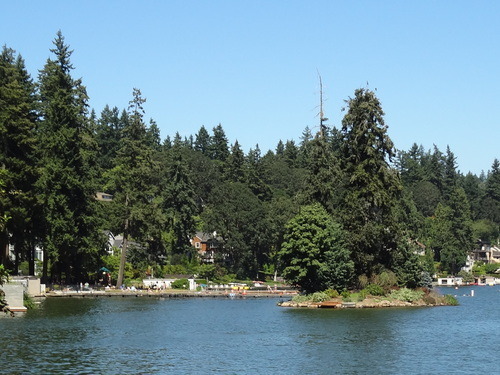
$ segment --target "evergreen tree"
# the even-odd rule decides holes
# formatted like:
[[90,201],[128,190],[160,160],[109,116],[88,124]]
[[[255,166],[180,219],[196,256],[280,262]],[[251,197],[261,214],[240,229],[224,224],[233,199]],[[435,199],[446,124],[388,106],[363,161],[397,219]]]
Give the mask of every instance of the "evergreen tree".
[[339,202],[337,200],[340,195],[340,186],[342,182],[341,174],[338,160],[335,157],[329,145],[324,137],[318,135],[314,140],[310,141],[309,148],[309,155],[306,166],[307,173],[306,182],[304,186],[304,193],[306,197],[306,201],[310,203],[319,202],[329,213],[333,213],[335,208],[338,207]]
[[282,141],[283,140],[279,140],[279,141],[276,148],[276,156],[281,157],[283,157],[284,153],[285,146],[284,145]]
[[115,159],[120,146],[120,141],[123,135],[122,133],[124,128],[128,122],[128,114],[125,112],[120,115],[119,109],[115,107],[111,109],[107,104],[103,110],[102,110],[100,118],[97,122],[96,138],[99,146],[99,152],[98,163],[101,169],[104,171],[110,170],[114,165]]
[[444,167],[443,190],[443,195],[445,200],[449,199],[451,194],[457,186],[458,180],[458,174],[456,170],[456,159],[453,153],[447,145],[446,155],[444,159]]
[[128,110],[129,121],[123,130],[123,136],[114,167],[108,174],[108,191],[113,194],[113,206],[116,211],[117,222],[115,226],[116,230],[123,233],[123,242],[117,286],[122,286],[129,242],[131,238],[143,244],[149,236],[152,221],[159,220],[157,216],[161,203],[157,198],[158,194],[157,190],[159,183],[158,179],[159,173],[158,166],[154,159],[153,150],[148,146],[147,135],[147,129],[143,119],[144,115],[143,105],[145,101],[139,89],[133,89],[133,98],[130,102]]
[[443,270],[447,271],[453,274],[457,274],[461,267],[465,264],[467,253],[472,250],[474,243],[473,239],[472,222],[470,219],[470,210],[465,193],[462,188],[456,188],[452,193],[448,201],[448,205],[439,204],[432,224],[431,231],[432,239],[431,243]]
[[60,30],[54,42],[55,48],[50,50],[54,55],[54,59],[48,59],[39,77],[40,104],[42,117],[40,128],[40,145],[39,164],[41,175],[37,184],[40,191],[39,197],[43,206],[43,220],[44,278],[47,279],[48,265],[50,259],[52,277],[71,282],[86,279],[86,271],[94,269],[97,265],[100,253],[103,249],[103,241],[95,214],[96,210],[95,189],[93,170],[94,156],[92,152],[94,148],[92,136],[86,116],[87,98],[86,90],[80,79],[74,80],[70,74],[73,68],[70,60],[71,52],[65,42]]
[[205,232],[217,231],[217,235],[221,237],[224,245],[224,251],[227,255],[226,261],[231,271],[237,274],[239,278],[249,277],[256,278],[260,268],[266,259],[266,255],[269,251],[269,233],[264,206],[245,184],[237,182],[238,183],[224,183],[217,185],[213,192],[211,201],[207,208],[202,215]]
[[204,126],[201,126],[201,127],[197,134],[196,135],[194,143],[194,150],[199,151],[205,155],[209,153],[211,142],[210,136],[208,132]]
[[245,175],[245,159],[244,154],[237,140],[231,148],[231,153],[228,158],[226,164],[226,179],[233,182],[243,182],[246,180]]
[[500,163],[498,159],[495,159],[492,165],[491,169],[488,174],[485,185],[485,193],[482,206],[484,213],[484,217],[500,225]]
[[391,268],[392,254],[396,249],[399,235],[394,216],[394,210],[400,196],[401,186],[398,176],[390,167],[388,162],[394,155],[393,143],[387,134],[387,127],[384,122],[383,113],[380,102],[373,92],[365,89],[358,89],[355,93],[355,97],[347,100],[348,110],[342,122],[342,133],[344,137],[342,159],[342,167],[345,178],[345,189],[342,220],[350,236],[350,244],[353,254],[358,274],[370,275],[382,268]]
[[297,167],[298,165],[298,160],[299,150],[294,141],[292,140],[287,140],[283,154],[283,157],[287,164],[291,167]]
[[[16,273],[20,259],[29,261],[30,274],[34,275],[34,248],[37,235],[35,226],[37,210],[34,186],[36,180],[35,159],[34,151],[36,146],[35,131],[37,116],[35,112],[35,87],[25,67],[24,61],[20,55],[16,56],[14,50],[4,47],[0,55],[0,167],[4,172],[3,188],[6,193],[1,196],[3,211],[3,215],[7,215],[10,219],[0,234],[0,249],[7,249],[7,241],[13,244],[16,255],[14,269]],[[8,259],[6,253],[2,250],[0,254],[0,264],[6,264]]]
[[228,142],[227,138],[221,124],[220,124],[213,128],[213,134],[210,141],[210,155],[213,160],[217,160],[223,162],[225,162],[229,155]]
[[170,164],[167,169],[165,184],[166,185],[164,203],[164,208],[167,218],[167,228],[171,231],[173,240],[171,246],[173,254],[191,257],[192,247],[190,241],[196,229],[195,217],[198,212],[196,202],[196,196],[194,183],[193,183],[188,169],[188,165],[182,153],[182,149],[178,146],[174,146],[170,152]]
[[248,154],[246,158],[247,172],[247,183],[251,190],[261,201],[268,200],[271,198],[272,194],[270,187],[264,182],[264,169],[262,166],[262,162],[260,149],[258,145],[256,145],[255,149],[250,149]]
[[161,141],[160,130],[158,126],[154,120],[150,118],[150,122],[149,126],[146,130],[146,142],[147,146],[157,152],[161,150]]

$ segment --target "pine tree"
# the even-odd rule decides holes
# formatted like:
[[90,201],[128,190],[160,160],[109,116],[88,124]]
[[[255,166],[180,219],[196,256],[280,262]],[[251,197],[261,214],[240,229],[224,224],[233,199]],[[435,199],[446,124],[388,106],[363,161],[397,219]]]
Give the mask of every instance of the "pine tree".
[[169,153],[170,160],[166,171],[165,182],[166,188],[164,192],[164,209],[166,213],[167,227],[173,235],[173,242],[171,246],[173,254],[185,256],[191,259],[192,253],[192,247],[190,241],[196,229],[195,217],[198,212],[196,202],[196,198],[195,187],[190,175],[187,162],[180,146],[174,146]]
[[488,174],[485,185],[485,194],[483,200],[482,206],[485,218],[489,219],[498,224],[500,224],[500,163],[498,159],[494,159],[491,169]]
[[231,152],[227,160],[226,165],[226,179],[233,182],[243,182],[246,180],[245,171],[245,159],[244,154],[237,140],[231,148]]
[[54,41],[55,48],[50,50],[54,55],[54,59],[48,59],[39,77],[40,104],[42,117],[40,128],[40,152],[39,156],[41,175],[37,183],[43,208],[44,252],[44,278],[47,278],[49,258],[52,266],[51,272],[53,277],[72,282],[86,278],[86,272],[96,266],[100,253],[102,242],[97,220],[94,215],[96,211],[95,188],[92,167],[94,161],[92,153],[92,136],[86,116],[87,112],[87,93],[80,79],[75,80],[71,77],[72,65],[69,59],[72,53],[59,30]]
[[472,233],[472,222],[470,218],[470,210],[465,193],[462,188],[455,188],[448,201],[448,205],[440,204],[437,207],[435,216],[431,222],[431,245],[435,252],[443,270],[453,274],[457,274],[461,267],[465,264],[467,253],[472,250],[474,243]]
[[306,201],[310,204],[317,202],[321,204],[331,215],[340,202],[337,201],[340,196],[340,192],[342,180],[340,169],[339,162],[335,157],[326,139],[319,134],[315,139],[310,142],[309,146],[309,156],[307,160],[306,169],[307,173],[306,182],[304,186],[304,194],[306,197]]
[[204,126],[203,127],[202,125],[200,129],[196,135],[194,143],[194,150],[199,151],[205,155],[209,153],[211,142],[210,136],[208,132]]
[[129,241],[133,239],[143,244],[152,221],[156,220],[159,207],[161,203],[157,199],[158,179],[159,173],[158,166],[154,159],[153,149],[148,147],[147,136],[147,129],[143,119],[144,115],[143,105],[146,100],[138,89],[133,89],[133,99],[129,102],[128,115],[129,120],[123,131],[123,137],[120,150],[118,152],[114,168],[108,174],[109,182],[108,191],[113,194],[113,205],[118,212],[117,217],[118,221],[117,226],[119,231],[123,233],[123,242],[117,286],[122,286]]
[[[3,215],[7,215],[10,219],[4,227],[0,235],[1,239],[0,243],[1,249],[6,249],[6,243],[10,235],[9,242],[14,245],[16,255],[14,269],[17,273],[17,267],[21,259],[29,261],[30,267],[30,274],[34,274],[34,248],[37,236],[35,223],[37,220],[36,215],[39,211],[36,202],[34,184],[36,180],[35,157],[34,153],[36,145],[35,131],[37,116],[35,109],[35,87],[24,65],[24,61],[19,54],[16,58],[15,50],[4,47],[0,55],[0,167],[4,172],[4,183],[3,188],[6,193],[2,195]],[[7,255],[1,250],[0,255],[0,264],[7,264]]]
[[358,274],[367,274],[368,276],[384,267],[390,268],[392,260],[392,253],[397,249],[398,229],[394,217],[394,209],[400,196],[401,184],[397,175],[390,167],[388,162],[394,155],[394,149],[393,144],[388,135],[380,102],[373,92],[365,89],[359,89],[355,91],[355,96],[347,101],[348,109],[342,123],[343,144],[342,155],[342,167],[345,178],[345,192],[343,206],[343,222],[350,235],[350,244],[355,261]]
[[97,124],[96,137],[99,148],[98,164],[103,171],[109,170],[113,167],[117,153],[120,147],[120,141],[122,137],[122,132],[128,121],[128,116],[126,112],[121,115],[117,107],[110,108],[107,104],[102,111]]
[[213,160],[217,160],[221,162],[225,162],[229,155],[228,142],[227,138],[221,124],[213,128],[213,134],[210,141],[210,155]]

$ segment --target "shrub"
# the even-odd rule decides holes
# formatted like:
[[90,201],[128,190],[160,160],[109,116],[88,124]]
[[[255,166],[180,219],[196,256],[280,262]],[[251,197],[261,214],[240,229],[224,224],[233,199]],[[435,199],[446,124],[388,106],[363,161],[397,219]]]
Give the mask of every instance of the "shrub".
[[24,298],[24,303],[23,301],[24,306],[28,309],[32,309],[36,308],[36,306],[35,302],[31,296],[25,292],[23,296]]
[[462,277],[463,282],[466,283],[472,283],[474,282],[474,278],[473,273],[462,270],[458,273],[457,277],[458,276]]
[[488,274],[492,274],[496,273],[497,270],[500,269],[500,265],[496,263],[488,263],[490,264],[485,264],[484,269],[485,267],[485,273]]
[[[367,294],[365,290],[361,290],[360,292],[356,293],[352,293],[349,299],[353,300],[356,302],[360,302],[364,300],[366,298]],[[346,301],[344,302],[349,302],[347,301]]]
[[369,284],[369,280],[367,276],[365,275],[360,275],[358,278],[358,283],[360,288],[363,289]]
[[330,299],[329,295],[323,292],[316,292],[312,294],[312,301],[315,302],[322,302],[326,301]]
[[364,291],[368,294],[374,296],[384,296],[386,293],[384,289],[379,285],[375,284],[369,284],[365,287]]
[[384,271],[374,277],[375,282],[374,283],[380,286],[384,289],[387,290],[396,285],[397,285],[398,279],[395,273],[391,271]]
[[436,304],[436,300],[433,296],[427,295],[426,294],[423,298],[423,301],[428,305],[434,305]]
[[346,302],[351,302],[351,293],[346,289],[344,289],[341,294],[342,298],[343,301]]
[[178,279],[171,283],[171,287],[174,289],[188,289],[189,287],[189,283],[188,279]]
[[293,302],[298,303],[302,303],[311,301],[312,296],[310,295],[297,295],[292,298],[292,300]]
[[444,296],[444,299],[446,304],[451,306],[455,306],[459,305],[458,300],[453,296],[448,294]]
[[329,298],[335,298],[339,297],[339,293],[336,290],[332,289],[328,289],[323,292],[327,294]]
[[393,298],[401,301],[412,302],[416,301],[420,299],[424,296],[424,292],[419,290],[413,290],[406,288],[402,288],[400,289],[391,291],[390,296]]

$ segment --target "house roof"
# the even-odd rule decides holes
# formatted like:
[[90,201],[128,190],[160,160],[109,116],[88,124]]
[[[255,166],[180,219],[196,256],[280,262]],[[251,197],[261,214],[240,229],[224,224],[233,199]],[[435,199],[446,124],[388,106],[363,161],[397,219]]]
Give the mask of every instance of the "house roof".
[[221,241],[222,239],[221,237],[216,235],[216,232],[211,233],[207,233],[199,231],[197,233],[196,231],[195,237],[197,237],[203,242],[208,242],[206,241],[217,239],[215,240]]

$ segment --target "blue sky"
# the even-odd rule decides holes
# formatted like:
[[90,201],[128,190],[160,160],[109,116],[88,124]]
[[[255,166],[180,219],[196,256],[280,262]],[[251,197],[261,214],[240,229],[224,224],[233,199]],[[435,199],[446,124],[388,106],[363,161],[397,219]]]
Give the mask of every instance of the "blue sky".
[[245,152],[258,143],[263,153],[275,147],[279,140],[293,139],[298,141],[306,125],[317,131],[319,94],[318,71],[323,78],[324,110],[331,126],[341,127],[343,102],[359,87],[374,89],[382,103],[390,136],[398,149],[408,150],[414,142],[430,150],[434,144],[444,153],[448,144],[457,158],[458,169],[464,173],[488,171],[494,159],[500,157],[500,48],[500,1],[332,1],[231,1],[227,0],[195,1],[115,1],[2,1],[0,16],[0,43],[17,50],[25,59],[30,72],[35,78],[49,56],[55,34],[60,29],[73,50],[74,78],[82,77],[90,98],[90,105],[98,114],[106,104],[126,109],[134,87],[139,88],[146,99],[146,116],[155,120],[160,128],[162,139],[178,131],[182,136],[195,135],[202,124],[209,130],[221,122],[231,144],[237,139]]

